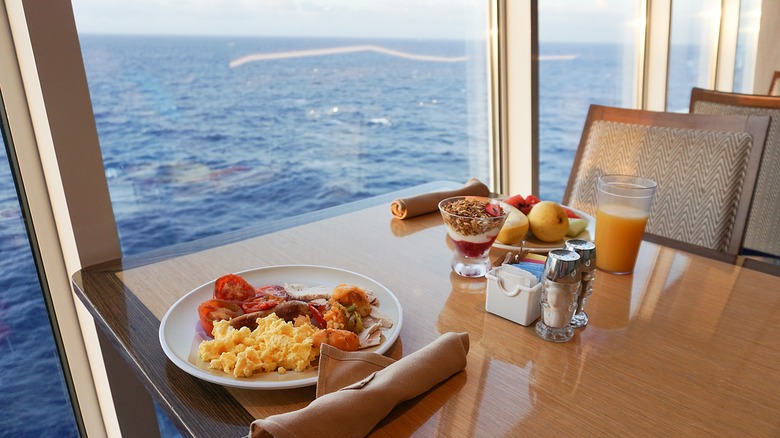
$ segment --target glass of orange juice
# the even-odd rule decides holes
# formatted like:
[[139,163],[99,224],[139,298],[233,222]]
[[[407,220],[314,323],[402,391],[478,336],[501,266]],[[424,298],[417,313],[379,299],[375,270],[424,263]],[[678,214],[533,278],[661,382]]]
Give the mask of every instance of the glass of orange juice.
[[599,177],[598,186],[595,243],[598,253],[596,263],[597,269],[616,274],[629,274],[633,272],[634,267],[657,185],[655,181],[643,177],[623,175],[605,175]]

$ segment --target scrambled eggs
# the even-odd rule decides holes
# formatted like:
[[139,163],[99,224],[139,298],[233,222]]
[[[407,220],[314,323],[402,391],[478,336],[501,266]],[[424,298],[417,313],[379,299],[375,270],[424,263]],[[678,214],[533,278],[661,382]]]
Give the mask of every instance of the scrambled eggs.
[[272,314],[266,317],[258,319],[258,327],[253,331],[246,327],[234,329],[227,320],[214,322],[213,340],[203,341],[199,347],[199,357],[213,369],[219,369],[235,377],[250,377],[255,373],[276,371],[283,374],[288,370],[303,371],[307,369],[319,353],[319,349],[314,347],[312,337],[316,330],[312,325],[306,324],[296,327]]

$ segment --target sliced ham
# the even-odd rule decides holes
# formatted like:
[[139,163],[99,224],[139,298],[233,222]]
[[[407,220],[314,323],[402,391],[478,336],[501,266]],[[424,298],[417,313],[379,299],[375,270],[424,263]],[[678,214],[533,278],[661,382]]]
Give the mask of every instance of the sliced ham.
[[375,323],[379,323],[381,328],[389,328],[393,326],[392,320],[385,315],[380,312],[376,307],[372,307],[371,314],[364,318],[363,319],[363,323],[364,327],[369,326]]
[[285,284],[285,290],[292,299],[309,302],[314,300],[321,299],[328,300],[331,296],[333,291],[333,287],[323,286],[316,286],[310,287],[299,284]]
[[381,342],[381,323],[374,323],[369,327],[363,330],[359,336],[359,349],[362,349],[379,345]]

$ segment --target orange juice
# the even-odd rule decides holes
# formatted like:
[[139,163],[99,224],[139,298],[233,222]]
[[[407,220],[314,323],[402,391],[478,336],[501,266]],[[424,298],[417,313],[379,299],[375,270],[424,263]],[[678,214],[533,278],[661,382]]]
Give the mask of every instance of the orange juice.
[[614,273],[632,273],[648,217],[646,212],[631,207],[612,205],[607,205],[597,210],[596,221],[595,243],[597,250],[596,264],[599,269]]

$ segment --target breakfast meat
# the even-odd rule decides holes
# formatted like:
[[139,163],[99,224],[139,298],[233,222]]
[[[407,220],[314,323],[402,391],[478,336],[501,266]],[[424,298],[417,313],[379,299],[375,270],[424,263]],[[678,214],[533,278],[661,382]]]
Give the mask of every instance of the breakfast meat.
[[381,344],[381,333],[382,323],[374,323],[363,331],[359,336],[359,349],[367,348]]
[[332,287],[324,286],[315,286],[311,287],[300,284],[287,284],[284,286],[288,295],[293,299],[309,302],[317,300],[323,300],[327,301],[331,296],[333,291]]

